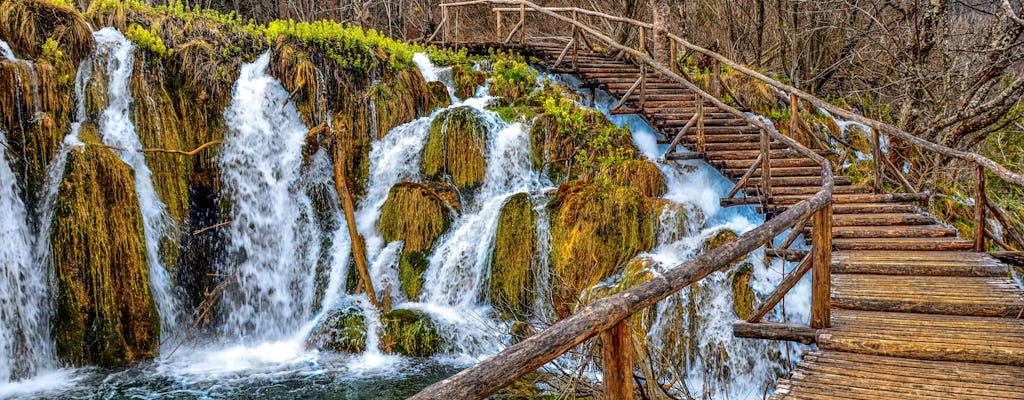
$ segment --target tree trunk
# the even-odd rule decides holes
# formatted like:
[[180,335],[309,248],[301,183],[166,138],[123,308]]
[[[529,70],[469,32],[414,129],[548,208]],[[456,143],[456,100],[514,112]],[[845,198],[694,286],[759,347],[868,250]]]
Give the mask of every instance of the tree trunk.
[[653,58],[658,62],[664,65],[671,65],[671,51],[670,49],[673,44],[668,37],[667,34],[671,25],[671,10],[668,0],[649,0],[649,4],[652,10],[654,30],[653,35],[653,44],[652,48],[653,54]]

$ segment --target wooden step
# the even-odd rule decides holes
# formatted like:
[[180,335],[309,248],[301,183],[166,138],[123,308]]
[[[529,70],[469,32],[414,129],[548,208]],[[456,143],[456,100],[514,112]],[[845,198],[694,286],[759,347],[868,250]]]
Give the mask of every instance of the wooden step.
[[[773,198],[777,196],[781,197],[801,195],[810,196],[821,190],[820,186],[775,186],[771,187]],[[852,194],[857,194],[870,193],[872,189],[860,186],[844,185],[846,186],[835,186],[833,190],[833,195]],[[759,188],[753,187],[744,188],[742,192],[749,196],[755,196],[759,194]]]
[[[928,195],[924,194],[910,194],[901,193],[897,194],[853,194],[835,195],[833,198],[833,204],[866,203],[898,203],[921,202],[928,200]],[[795,204],[808,198],[807,194],[800,196],[772,196],[771,203],[775,205],[790,205]],[[746,204],[761,204],[760,199],[754,198],[749,198]]]
[[[818,163],[806,157],[800,157],[796,158],[772,158],[770,161],[770,167],[773,169],[777,168],[800,167],[821,167]],[[720,169],[748,169],[756,161],[752,159],[744,159],[742,160],[713,160],[708,163]]]
[[[833,214],[854,214],[877,213],[907,213],[918,212],[918,208],[912,205],[893,203],[854,203],[850,204],[833,204]],[[783,205],[775,205],[769,207],[769,211],[777,213],[785,211],[788,207]]]
[[860,226],[884,226],[907,225],[929,225],[938,223],[933,217],[927,215],[914,213],[875,213],[871,214],[837,214],[833,216],[833,227]]
[[[792,167],[790,168],[772,168],[771,173],[773,177],[805,177],[809,176],[820,177],[821,167]],[[722,171],[725,175],[737,178],[741,177],[748,171],[744,169],[726,169]],[[754,171],[753,176],[760,176],[760,168],[756,168]]]
[[[738,150],[736,151],[718,151],[714,152],[708,151],[708,158],[714,160],[755,160],[761,154],[760,150]],[[770,150],[770,155],[771,159],[805,158],[804,154],[796,150],[784,149]],[[716,129],[717,130],[727,128],[708,127],[706,130]],[[727,129],[736,129],[731,127]]]
[[[958,232],[955,228],[950,228],[939,225],[886,226],[856,226],[834,227],[832,230],[833,238],[924,238],[947,237],[955,237]],[[810,227],[805,227],[805,234],[809,238]]]
[[1024,366],[1024,320],[1019,319],[881,312],[834,309],[832,313],[832,327],[818,337],[818,347],[824,350],[833,350],[875,355],[942,361],[955,361]]
[[[789,177],[775,176],[773,171],[773,175],[770,180],[772,187],[802,186],[812,186],[817,187],[821,185],[822,180],[820,176],[800,177]],[[845,176],[835,176],[834,181],[836,186],[847,186],[852,184],[852,179]],[[759,174],[755,174],[752,178],[748,179],[748,186],[760,186],[762,180]]]
[[[912,252],[890,251],[837,251],[832,253],[832,273],[837,274],[914,275],[949,276],[981,276],[998,277],[1007,275],[1007,267],[991,257],[978,253],[956,252]],[[963,256],[976,253],[978,256],[973,257]]]
[[832,303],[834,307],[854,310],[992,317],[1017,317],[1024,309],[1024,292],[1008,277],[911,276],[855,274],[832,274]]
[[[645,109],[644,114],[653,119],[658,121],[675,120],[682,120],[689,121],[696,112],[695,109],[679,107],[681,108],[669,108]],[[747,121],[733,113],[722,111],[713,112],[706,108],[703,111],[705,119],[733,119],[743,121]],[[714,109],[718,110],[716,106]]]
[[897,239],[891,238],[845,238],[845,239],[833,239],[833,248],[840,250],[908,250],[913,251],[917,250],[934,251],[964,251],[973,249],[974,245],[972,241],[965,240],[957,238],[901,238]]
[[[709,152],[733,151],[748,150],[756,150],[760,148],[760,143],[747,143],[705,143],[705,150]],[[776,142],[771,145],[771,149],[784,149],[786,145]],[[664,144],[672,142],[668,139],[658,140],[658,142]],[[696,143],[686,143],[691,146],[696,146]],[[778,176],[773,172],[773,176]]]
[[[727,126],[749,126],[748,122],[742,119],[725,117],[727,118],[704,118],[704,127]],[[654,116],[650,116],[649,119],[653,120],[655,127],[665,127],[669,121],[679,121],[677,120],[670,120],[661,118],[655,114]],[[669,129],[681,127],[686,124],[684,123],[680,125],[674,124],[674,126],[669,126]],[[696,131],[694,131],[694,137],[696,137]],[[674,131],[678,132],[678,128]],[[688,122],[689,118],[685,121]]]
[[1024,399],[1024,367],[941,361],[921,360],[844,352],[816,350],[805,353],[803,359],[791,377],[780,379],[770,399],[830,399],[885,400],[940,399],[988,400],[997,399]]
[[[727,134],[705,135],[705,143],[753,143],[759,145],[759,135],[755,134],[750,134],[742,133],[740,134]],[[684,134],[683,143],[696,143],[698,140],[696,133],[691,132]],[[678,134],[678,130],[670,131],[670,133],[675,132],[675,134],[668,136],[676,137],[673,135]]]

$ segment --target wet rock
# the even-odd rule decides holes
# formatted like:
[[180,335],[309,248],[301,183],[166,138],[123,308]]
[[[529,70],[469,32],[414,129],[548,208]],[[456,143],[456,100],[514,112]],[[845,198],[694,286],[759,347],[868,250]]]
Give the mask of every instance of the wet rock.
[[443,342],[435,326],[426,315],[418,311],[403,309],[398,309],[385,314],[381,318],[383,329],[380,346],[384,352],[404,355],[411,357],[428,357],[438,353],[441,349]]
[[427,179],[437,181],[449,180],[463,192],[473,189],[483,183],[486,169],[486,129],[481,118],[472,107],[456,107],[442,112],[432,123],[429,137],[423,151],[420,166],[420,170]]
[[345,308],[331,311],[307,342],[307,347],[329,351],[351,353],[362,353],[366,348],[367,329],[366,320],[361,309],[354,307]]
[[489,287],[489,297],[491,305],[506,319],[524,320],[528,318],[533,302],[534,283],[531,262],[534,251],[535,238],[534,215],[529,195],[525,193],[519,193],[509,198],[500,211],[491,266],[491,275]]
[[382,210],[378,228],[387,243],[398,241],[404,241],[403,253],[400,262],[400,282],[403,292],[411,299],[418,299],[423,283],[423,274],[427,266],[426,257],[438,238],[449,229],[453,217],[451,210],[442,198],[426,186],[411,182],[400,182],[391,188]]

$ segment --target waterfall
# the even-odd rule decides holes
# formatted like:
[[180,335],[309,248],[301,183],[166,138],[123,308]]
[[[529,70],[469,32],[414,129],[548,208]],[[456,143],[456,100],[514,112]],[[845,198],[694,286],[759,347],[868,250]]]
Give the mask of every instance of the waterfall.
[[11,61],[17,61],[17,59],[8,43],[6,41],[0,40],[0,53],[6,60]]
[[94,33],[97,43],[97,50],[94,56],[97,62],[103,60],[108,80],[107,95],[109,104],[100,117],[99,127],[104,145],[115,147],[120,158],[134,170],[135,188],[140,204],[147,250],[147,259],[150,287],[160,317],[162,330],[166,333],[178,327],[178,308],[172,281],[163,264],[160,252],[160,242],[166,238],[175,227],[166,212],[166,208],[157,193],[152,180],[152,173],[146,163],[144,154],[138,151],[142,147],[131,118],[132,95],[129,89],[129,82],[134,66],[134,46],[119,32],[113,28],[105,28]]
[[32,259],[32,237],[28,223],[28,214],[20,197],[16,177],[7,161],[5,136],[0,131],[0,244],[0,276],[4,280],[0,287],[0,384],[34,375],[37,370],[51,366],[52,355],[49,347],[48,276]]
[[294,104],[287,102],[288,92],[266,72],[271,55],[264,53],[253,63],[243,65],[233,91],[233,100],[224,115],[230,131],[225,138],[219,162],[225,195],[230,199],[232,220],[227,233],[227,259],[220,269],[232,283],[220,303],[225,321],[222,328],[225,334],[247,342],[285,339],[296,333],[296,329],[310,320],[319,237],[312,215],[311,202],[299,182],[307,131]]

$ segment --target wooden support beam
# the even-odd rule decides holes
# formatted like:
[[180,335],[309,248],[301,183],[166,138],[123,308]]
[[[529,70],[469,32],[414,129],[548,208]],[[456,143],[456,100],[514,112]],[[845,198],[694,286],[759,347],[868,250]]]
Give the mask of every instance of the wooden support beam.
[[760,165],[762,160],[765,156],[765,153],[760,153],[753,163],[747,170],[731,191],[727,194],[726,198],[731,198],[737,194],[743,187],[745,187],[748,181],[756,170]]
[[696,114],[698,118],[696,123],[697,127],[697,139],[698,151],[703,152],[705,151],[706,139],[705,134],[704,123],[703,99],[697,99],[696,103]]
[[618,322],[611,328],[602,333],[602,357],[606,400],[633,399],[633,363],[632,336],[630,326],[630,322],[628,318]]
[[801,279],[811,268],[811,255],[807,254],[797,266],[787,274],[776,289],[767,296],[761,304],[746,321],[752,323],[757,323],[772,310]]
[[975,212],[975,230],[974,241],[975,243],[974,250],[978,252],[986,251],[987,247],[985,241],[986,211],[985,176],[985,168],[980,164],[976,164],[976,189],[974,202]]
[[1006,251],[1002,252],[994,252],[988,253],[993,257],[1001,261],[1001,262],[1010,264],[1018,266],[1024,266],[1024,251]]
[[[807,250],[793,249],[778,248],[780,249],[772,249],[766,250],[766,254],[771,257],[780,258],[786,261],[793,262],[800,261],[811,252]],[[800,230],[795,228],[793,232],[800,232]]]
[[496,26],[496,34],[495,38],[499,38],[503,37],[502,16],[502,11],[499,10],[495,10]]
[[520,1],[520,19],[519,23],[520,31],[520,35],[519,40],[520,44],[525,44],[525,14],[526,4],[525,0]]
[[736,321],[733,326],[733,336],[741,338],[777,340],[783,340],[797,342],[804,344],[812,344],[816,343],[819,330],[807,326],[799,325],[789,325],[774,323],[751,323],[744,321]]
[[666,156],[670,153],[672,153],[677,145],[682,142],[687,130],[696,123],[698,117],[695,113],[687,123],[679,132],[670,144],[666,152]]
[[635,91],[641,86],[643,79],[642,74],[635,82],[626,92],[621,98],[611,109],[612,111],[617,110],[625,104],[633,93]]
[[[988,209],[1001,225],[1004,236],[1010,236],[1008,237],[1019,245],[1017,246],[1024,246],[1024,235],[1014,226],[1006,212],[997,205],[992,202],[985,202]],[[1024,251],[1024,248],[1019,249]]]
[[720,86],[721,78],[721,66],[718,60],[713,60],[712,65],[713,73],[711,85],[712,95],[716,98],[721,98],[721,90]]
[[898,181],[904,188],[909,193],[918,193],[917,191],[909,181],[904,175],[888,158],[884,156],[881,158],[884,164],[897,179]]
[[832,204],[830,203],[815,212],[812,218],[812,239],[813,243],[811,255],[811,261],[813,269],[812,282],[811,317],[810,326],[814,328],[825,329],[830,327],[831,289],[832,217]]
[[760,150],[763,157],[761,157],[761,196],[767,199],[770,199],[772,195],[771,190],[771,169],[770,165],[771,151],[771,139],[768,134],[768,132],[762,129],[760,132]]

